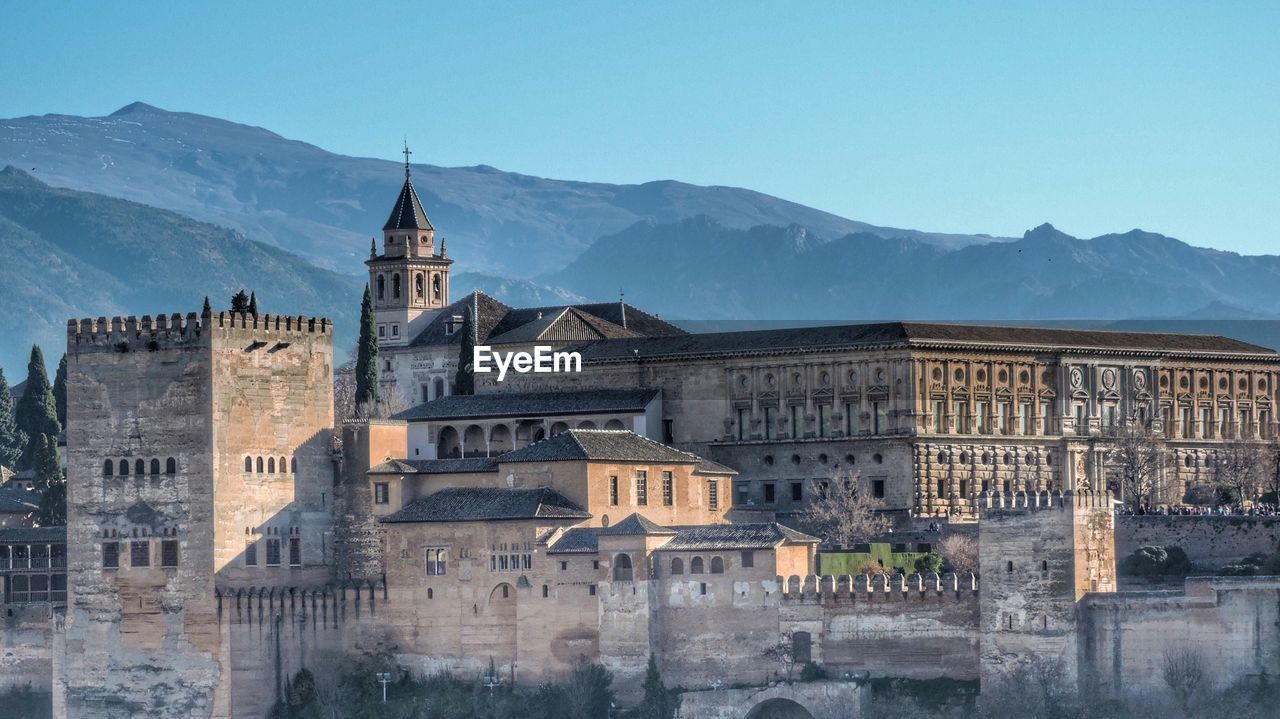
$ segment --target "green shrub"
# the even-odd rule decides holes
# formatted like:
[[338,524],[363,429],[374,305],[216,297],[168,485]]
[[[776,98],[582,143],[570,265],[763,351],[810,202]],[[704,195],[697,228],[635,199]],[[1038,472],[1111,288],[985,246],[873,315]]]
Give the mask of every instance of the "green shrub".
[[807,682],[821,681],[828,678],[828,672],[820,664],[814,663],[806,663],[802,669],[800,675],[800,681]]
[[1257,566],[1248,564],[1234,564],[1230,565],[1226,565],[1218,569],[1217,574],[1220,576],[1234,576],[1238,577],[1245,576],[1253,576],[1257,574]]
[[914,567],[916,571],[922,574],[937,573],[941,570],[943,559],[938,553],[932,551],[919,557],[915,560]]
[[1193,571],[1194,567],[1183,550],[1177,546],[1143,546],[1122,561],[1121,568],[1127,574],[1152,580],[1162,577],[1185,577]]

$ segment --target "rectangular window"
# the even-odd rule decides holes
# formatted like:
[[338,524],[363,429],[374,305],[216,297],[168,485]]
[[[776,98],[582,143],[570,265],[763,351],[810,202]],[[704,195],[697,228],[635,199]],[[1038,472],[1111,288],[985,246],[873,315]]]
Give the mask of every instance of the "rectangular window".
[[776,501],[776,488],[774,482],[765,482],[763,485],[763,496],[765,504],[774,504]]
[[1211,438],[1213,426],[1212,419],[1212,412],[1210,408],[1206,407],[1202,407],[1200,411],[1200,436],[1203,438]]
[[[1181,420],[1182,424],[1181,431],[1182,438],[1191,438],[1194,436],[1193,415],[1192,407],[1186,406],[1181,408]],[[1108,408],[1110,409],[1114,411],[1114,408]]]
[[617,476],[611,475],[609,478],[609,502],[611,506],[617,506],[619,503],[619,482]]
[[386,325],[378,325],[378,334],[379,338],[386,338]]
[[672,419],[663,419],[663,433],[664,443],[670,444],[674,442],[674,427]]
[[399,337],[399,325],[394,323],[391,327],[391,331],[392,337]]
[[886,417],[884,403],[880,402],[872,402],[873,430],[873,434],[881,434],[887,427]]
[[737,482],[735,485],[736,496],[735,503],[742,505],[748,504],[750,495],[750,485],[746,482]]
[[379,482],[374,484],[375,500],[375,504],[384,505],[389,503],[389,484],[385,482]]
[[804,436],[803,417],[803,409],[800,405],[795,405],[790,408],[791,416],[791,426],[792,430],[791,434],[792,438],[800,438]]
[[[1119,421],[1118,409],[1116,405],[1109,404],[1104,407],[1104,422],[1107,427],[1113,429],[1118,427]],[[1190,410],[1186,408],[1184,417],[1186,426],[1190,426]]]
[[104,542],[102,546],[102,560],[104,568],[113,569],[119,568],[119,542]]
[[177,540],[162,540],[161,545],[161,567],[170,568],[178,567],[179,553],[179,546]]
[[639,506],[647,506],[647,471],[637,471],[635,480],[636,482],[636,501]]
[[596,585],[592,584],[593,585],[589,585],[589,595],[592,596],[596,596],[597,589]]
[[945,432],[945,403],[941,400],[934,400],[932,403],[932,419],[933,431],[940,434]]
[[266,538],[266,566],[280,566],[281,560],[281,540],[278,538]]
[[257,542],[252,540],[246,542],[245,555],[245,566],[257,566],[258,562],[257,555]]
[[1042,432],[1046,435],[1052,433],[1052,402],[1048,400],[1040,402],[1040,414],[1043,424]]
[[[1074,407],[1074,413],[1075,433],[1079,435],[1083,435],[1087,433],[1088,428],[1087,423],[1086,408],[1084,404],[1077,403]],[[1169,410],[1165,410],[1169,421],[1171,421],[1171,415]]]
[[794,502],[799,502],[803,501],[803,482],[799,481],[793,481],[791,484],[791,500]]
[[774,409],[771,407],[763,407],[764,421],[764,426],[763,430],[765,439],[773,439],[773,429],[776,419],[774,416]]
[[1000,435],[1009,434],[1012,426],[1012,404],[1008,402],[1000,402],[998,405],[998,425],[997,430]]
[[430,384],[421,384],[420,386],[422,399],[421,401],[425,403],[426,402],[430,401]]
[[829,421],[829,407],[824,404],[817,405],[818,423],[817,431],[819,437],[826,437],[830,434]]
[[748,419],[749,413],[747,409],[739,409],[737,412],[737,440],[746,440],[748,437]]
[[132,567],[150,567],[150,544],[149,540],[135,540],[130,543],[130,547],[131,557],[130,561]]
[[447,567],[447,550],[443,548],[428,548],[426,551],[426,574],[429,576],[445,576]]
[[859,417],[858,406],[854,403],[846,403],[845,409],[846,435],[851,436],[855,435],[861,431]]
[[717,511],[719,508],[718,485],[718,481],[714,480],[710,480],[708,487],[708,494],[709,508],[713,511]]
[[873,498],[882,499],[885,497],[885,479],[874,479],[872,482],[872,488]]
[[754,567],[754,553],[751,551],[741,551],[741,566],[744,568],[750,568]]
[[289,537],[289,565],[293,567],[300,567],[302,564],[302,559],[301,542],[300,537]]
[[1019,407],[1019,434],[1024,435],[1029,435],[1033,434],[1032,429],[1032,404],[1029,402],[1022,402]]
[[968,433],[969,429],[968,425],[967,406],[965,402],[961,401],[956,401],[953,405],[953,415],[955,419],[955,425],[957,433]]
[[1227,406],[1220,409],[1220,416],[1218,432],[1218,438],[1228,438],[1230,435],[1230,410]]
[[1270,418],[1268,410],[1259,410],[1258,419],[1259,430],[1263,439],[1271,439]]
[[978,432],[982,434],[986,434],[990,433],[990,425],[989,421],[990,405],[988,401],[980,401],[977,405],[977,414]]
[[662,482],[663,506],[673,506],[674,494],[673,477],[672,473],[666,470],[662,474]]
[[1252,420],[1251,411],[1247,409],[1242,409],[1239,413],[1240,421],[1237,436],[1240,438],[1247,438],[1251,436],[1252,432]]

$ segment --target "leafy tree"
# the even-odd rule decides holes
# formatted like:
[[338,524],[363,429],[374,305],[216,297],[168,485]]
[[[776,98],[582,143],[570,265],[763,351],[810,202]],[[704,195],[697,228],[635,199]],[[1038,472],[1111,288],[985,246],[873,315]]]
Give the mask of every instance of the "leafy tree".
[[55,403],[56,413],[59,424],[63,429],[67,426],[66,415],[67,417],[66,393],[67,371],[67,355],[64,353],[57,368],[53,385],[53,392]]
[[464,395],[474,394],[474,368],[472,363],[475,343],[475,328],[472,314],[468,309],[464,314],[464,318],[457,370],[455,378],[455,394]]
[[256,292],[251,292],[247,308],[248,315],[258,316],[258,308],[256,298]]
[[853,473],[843,472],[835,475],[827,483],[818,485],[813,493],[815,498],[801,514],[800,519],[808,529],[815,532],[828,544],[848,545],[866,541],[875,536],[886,532],[891,526],[891,520],[882,513],[883,504],[862,487],[859,476]]
[[249,297],[242,288],[234,294],[231,299],[231,312],[237,314],[242,314],[248,312],[249,308]]
[[13,415],[14,407],[11,391],[2,369],[0,369],[0,465],[11,468],[15,468],[21,459],[28,440],[26,433],[18,427]]
[[378,373],[378,343],[375,331],[376,323],[371,294],[367,283],[362,300],[360,330],[357,351],[355,390],[355,404],[357,412],[363,412],[373,407],[379,400]]
[[50,435],[56,437],[61,430],[57,415],[56,404],[45,366],[42,352],[38,346],[33,346],[28,367],[28,374],[24,393],[17,406],[16,419],[19,428],[26,433],[28,441],[22,458],[19,463],[19,469],[26,469],[32,467],[35,453],[39,448],[38,444],[40,435]]
[[212,309],[210,301],[208,296],[206,295],[204,299],[202,311],[202,316],[208,317],[212,315]]
[[935,552],[931,551],[917,558],[914,563],[914,569],[921,574],[939,573],[941,569],[943,561],[942,556]]
[[38,526],[62,526],[66,524],[66,489],[65,480],[60,461],[56,436],[44,434],[39,436],[33,464],[34,474],[34,486],[41,494],[40,507],[35,521]]
[[672,719],[675,715],[678,698],[668,689],[663,681],[657,665],[655,656],[650,652],[643,687],[643,697],[636,713],[637,719]]
[[1142,546],[1132,554],[1122,560],[1121,565],[1126,574],[1145,578],[1153,581],[1159,577],[1166,576],[1185,577],[1193,571],[1194,567],[1184,551],[1179,546]]

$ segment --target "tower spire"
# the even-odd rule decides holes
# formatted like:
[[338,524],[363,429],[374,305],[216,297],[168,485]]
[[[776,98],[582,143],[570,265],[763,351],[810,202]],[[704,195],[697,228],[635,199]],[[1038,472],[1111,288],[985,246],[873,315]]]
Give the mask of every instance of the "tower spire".
[[411,173],[409,156],[413,153],[407,146],[407,135],[404,140],[404,146],[403,153],[405,157],[405,162],[404,166],[406,181],[410,178]]

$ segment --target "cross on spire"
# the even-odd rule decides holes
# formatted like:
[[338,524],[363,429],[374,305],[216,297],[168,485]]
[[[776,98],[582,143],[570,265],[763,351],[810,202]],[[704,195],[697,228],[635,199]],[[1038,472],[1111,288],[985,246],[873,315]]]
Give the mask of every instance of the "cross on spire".
[[409,179],[411,173],[410,166],[410,162],[409,158],[412,152],[407,145],[407,137],[406,137],[403,151],[402,151],[405,157],[405,173],[406,179]]

